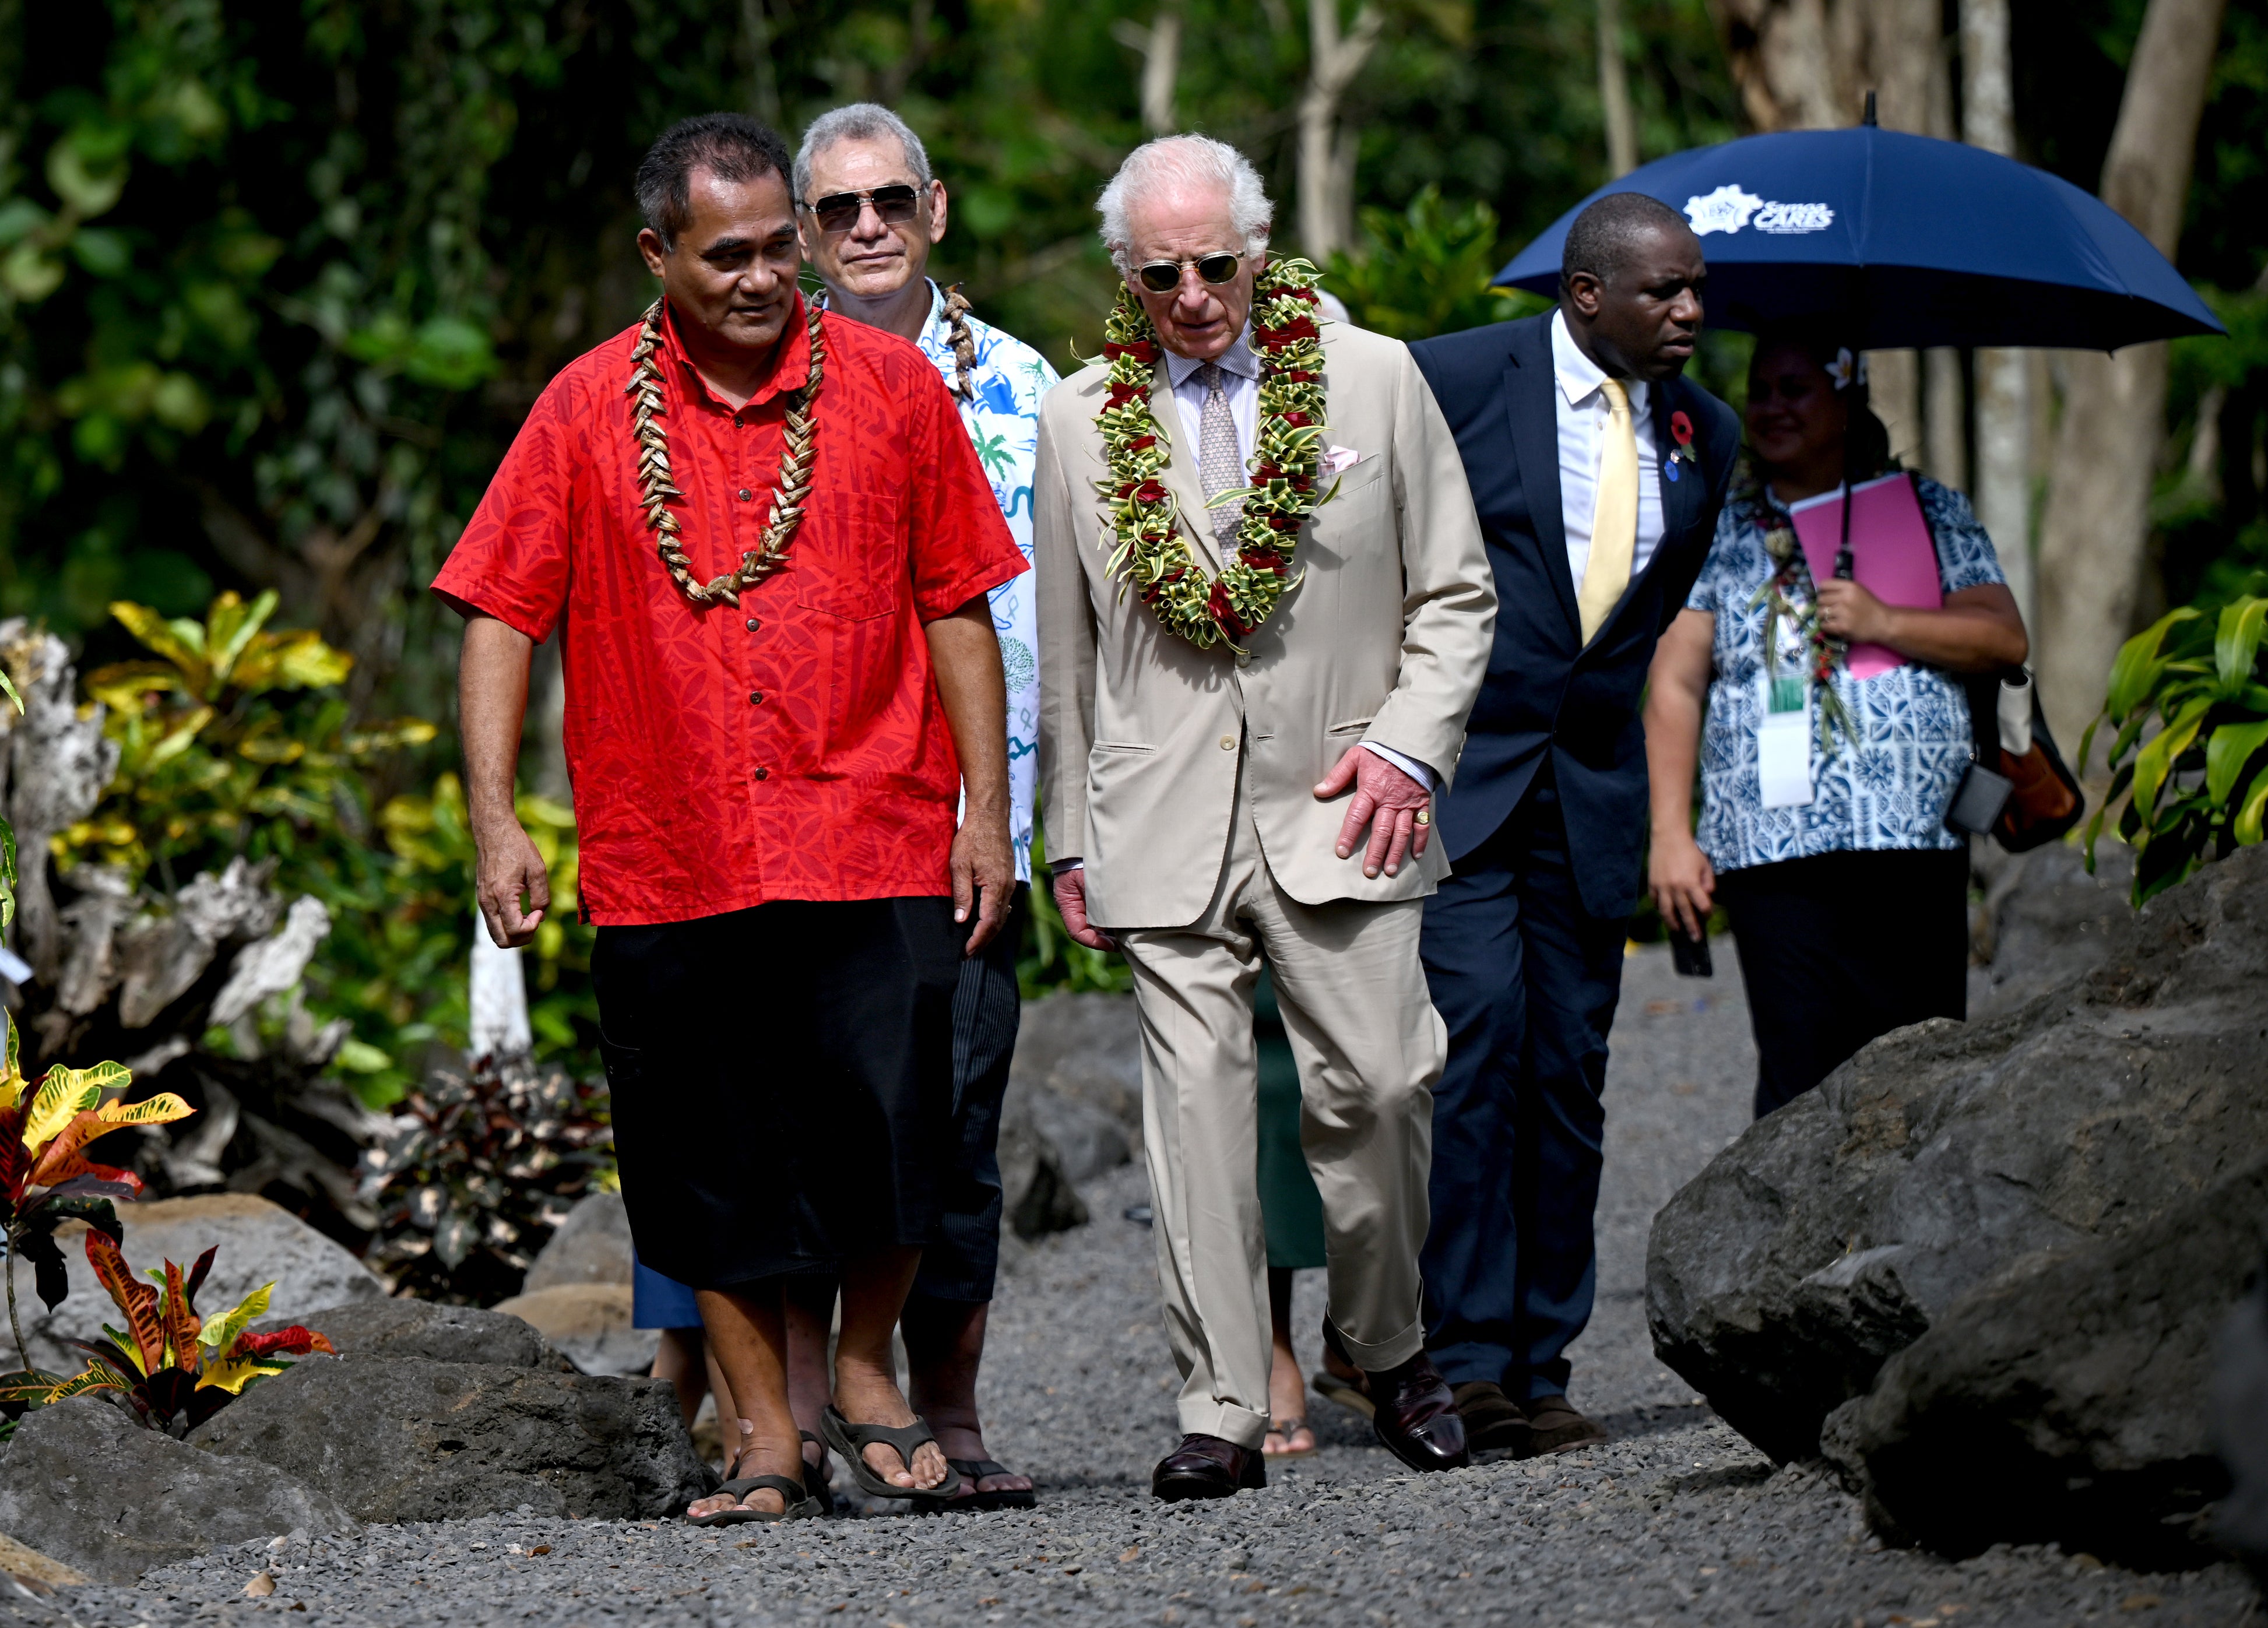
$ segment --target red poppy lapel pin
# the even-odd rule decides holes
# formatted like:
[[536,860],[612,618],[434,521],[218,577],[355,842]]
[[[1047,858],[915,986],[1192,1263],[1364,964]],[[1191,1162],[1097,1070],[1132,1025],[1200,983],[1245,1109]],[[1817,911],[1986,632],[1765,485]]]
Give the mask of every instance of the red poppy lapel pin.
[[1681,477],[1680,465],[1693,465],[1697,461],[1692,448],[1694,428],[1687,413],[1681,409],[1673,412],[1669,420],[1672,434],[1675,444],[1664,467],[1665,478],[1674,482]]

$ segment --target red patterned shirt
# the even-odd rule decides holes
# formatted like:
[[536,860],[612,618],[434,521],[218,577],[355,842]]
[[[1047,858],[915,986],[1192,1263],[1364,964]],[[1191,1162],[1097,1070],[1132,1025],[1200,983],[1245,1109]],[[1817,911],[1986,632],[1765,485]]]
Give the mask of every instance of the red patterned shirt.
[[[559,626],[565,682],[564,739],[581,837],[581,894],[589,920],[606,925],[685,920],[777,901],[946,895],[961,778],[922,628],[1026,570],[940,375],[915,344],[829,313],[823,386],[817,400],[814,484],[786,567],[729,606],[696,609],[670,580],[640,508],[628,395],[634,327],[564,368],[541,395],[433,586],[461,610],[487,613],[539,642]],[[799,298],[772,379],[739,412],[706,389],[669,328],[666,335],[666,427],[683,545],[699,581],[727,572],[760,543],[784,439],[784,394],[807,377],[809,346]]]

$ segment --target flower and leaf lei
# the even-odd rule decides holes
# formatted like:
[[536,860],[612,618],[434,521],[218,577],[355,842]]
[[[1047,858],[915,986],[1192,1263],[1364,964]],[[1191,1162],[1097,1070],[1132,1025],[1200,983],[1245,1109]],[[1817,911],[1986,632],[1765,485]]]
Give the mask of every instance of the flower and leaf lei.
[[[1775,686],[1783,681],[1807,683],[1819,690],[1817,735],[1822,755],[1833,755],[1836,733],[1856,742],[1855,723],[1833,681],[1836,670],[1847,665],[1849,641],[1825,630],[1820,621],[1817,590],[1805,554],[1787,513],[1770,502],[1764,484],[1743,459],[1740,482],[1730,500],[1747,508],[1747,518],[1760,534],[1774,571],[1749,602],[1766,608],[1762,645],[1769,682]],[[1795,630],[1807,650],[1807,671],[1797,679],[1783,681],[1778,674],[1778,630],[1783,620]]]
[[1251,346],[1261,359],[1258,427],[1249,484],[1221,494],[1214,503],[1245,500],[1234,538],[1235,558],[1217,578],[1208,577],[1182,534],[1175,503],[1162,477],[1169,461],[1168,443],[1150,409],[1153,372],[1164,353],[1152,322],[1130,290],[1123,286],[1105,329],[1109,387],[1096,423],[1104,441],[1108,475],[1096,483],[1108,503],[1116,545],[1106,570],[1136,592],[1165,627],[1202,650],[1222,645],[1241,655],[1239,641],[1263,623],[1288,589],[1298,585],[1291,566],[1300,527],[1330,493],[1316,494],[1326,418],[1322,350],[1315,316],[1317,269],[1307,261],[1289,258],[1269,264],[1255,281]]

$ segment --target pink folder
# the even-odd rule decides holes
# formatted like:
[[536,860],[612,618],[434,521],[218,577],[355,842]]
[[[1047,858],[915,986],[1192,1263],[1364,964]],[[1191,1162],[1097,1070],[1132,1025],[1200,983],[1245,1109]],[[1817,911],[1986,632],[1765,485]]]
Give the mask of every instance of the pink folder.
[[[1852,490],[1850,534],[1855,580],[1888,605],[1938,608],[1944,601],[1936,552],[1911,480],[1902,473],[1859,483]],[[1793,524],[1815,583],[1831,578],[1842,536],[1842,494],[1839,489],[1790,505]],[[1853,678],[1866,679],[1903,664],[1906,659],[1888,646],[1860,643],[1851,647],[1847,664]]]

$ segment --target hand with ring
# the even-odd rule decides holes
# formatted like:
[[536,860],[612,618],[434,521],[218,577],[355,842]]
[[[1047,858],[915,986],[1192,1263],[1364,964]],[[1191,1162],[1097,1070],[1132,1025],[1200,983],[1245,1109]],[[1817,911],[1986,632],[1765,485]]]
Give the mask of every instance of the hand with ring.
[[[1318,800],[1328,800],[1353,791],[1334,851],[1341,860],[1351,858],[1361,848],[1365,877],[1396,876],[1405,858],[1423,856],[1430,836],[1430,794],[1427,787],[1378,755],[1359,745],[1349,748],[1314,793]],[[1367,843],[1363,843],[1366,827],[1369,833]]]

